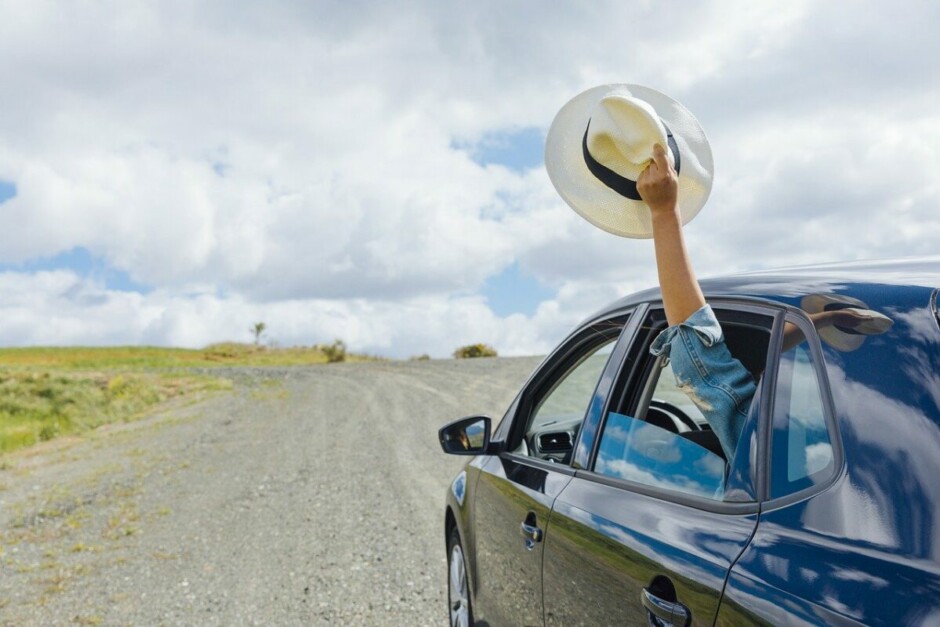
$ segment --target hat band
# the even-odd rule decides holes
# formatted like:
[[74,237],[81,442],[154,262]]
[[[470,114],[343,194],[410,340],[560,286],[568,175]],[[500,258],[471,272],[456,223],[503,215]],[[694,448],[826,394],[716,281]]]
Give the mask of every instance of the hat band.
[[[858,306],[847,303],[828,303],[823,307],[823,311],[828,312],[857,307]],[[834,324],[833,327],[842,332],[851,335],[867,335],[854,329]]]
[[[605,185],[622,196],[632,200],[641,201],[642,199],[637,190],[636,181],[623,177],[594,159],[588,148],[587,141],[590,124],[590,118],[582,142],[583,153],[585,162],[590,172]],[[667,140],[668,146],[674,156],[676,173],[679,174],[681,163],[680,156],[677,144],[667,125],[663,122],[664,127],[667,133]]]

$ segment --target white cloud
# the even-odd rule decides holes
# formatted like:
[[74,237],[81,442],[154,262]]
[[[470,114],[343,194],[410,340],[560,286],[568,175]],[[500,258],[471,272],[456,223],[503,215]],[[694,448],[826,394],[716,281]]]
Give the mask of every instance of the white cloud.
[[[523,126],[545,129],[566,99],[599,82],[626,81],[653,85],[679,98],[699,117],[711,138],[718,168],[713,198],[687,231],[700,276],[747,268],[933,251],[938,237],[940,142],[934,4],[914,3],[901,12],[885,1],[852,7],[794,1],[783,7],[732,1],[667,8],[650,2],[540,8],[492,1],[457,5],[426,2],[347,4],[327,2],[141,2],[61,3],[0,1],[0,81],[7,95],[0,121],[0,179],[15,182],[18,196],[0,205],[0,262],[15,263],[82,247],[155,290],[146,296],[111,292],[66,275],[2,276],[2,291],[22,281],[37,292],[20,307],[12,341],[99,343],[140,341],[192,345],[241,337],[252,320],[264,319],[284,343],[324,341],[340,335],[355,349],[395,354],[449,353],[461,339],[492,342],[505,353],[544,352],[582,317],[621,294],[655,284],[650,242],[623,241],[596,230],[562,205],[541,169],[523,173],[475,163],[458,146]],[[476,294],[484,281],[517,260],[525,271],[559,292],[531,317],[497,318]],[[78,281],[98,304],[63,297],[57,281]],[[93,326],[90,312],[112,321]]]
[[249,326],[256,321],[266,322],[268,341],[285,346],[329,343],[339,337],[357,351],[399,358],[425,353],[435,357],[448,357],[457,346],[481,341],[499,347],[502,355],[545,354],[559,338],[572,331],[580,313],[571,314],[554,302],[543,303],[531,318],[516,314],[500,320],[479,296],[423,297],[393,301],[357,299],[296,299],[267,302],[252,301],[239,295],[221,296],[210,292],[185,294],[161,289],[147,294],[110,290],[97,281],[83,278],[70,271],[25,273],[0,272],[0,346],[146,344],[198,348],[214,342],[251,340]]

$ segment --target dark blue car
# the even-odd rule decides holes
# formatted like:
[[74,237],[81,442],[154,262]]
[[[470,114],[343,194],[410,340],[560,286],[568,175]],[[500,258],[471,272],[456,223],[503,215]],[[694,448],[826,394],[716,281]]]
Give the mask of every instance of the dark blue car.
[[[666,324],[658,291],[642,292],[616,302],[581,325],[535,370],[498,425],[479,415],[459,420],[440,430],[441,445],[447,453],[474,455],[448,490],[445,515],[451,623],[493,625],[940,624],[940,320],[938,316],[939,259],[835,265],[748,274],[701,282],[707,298],[721,323],[730,352],[750,371],[758,385],[738,446],[729,460],[689,393],[678,386],[665,359],[651,355],[649,346]],[[812,312],[842,308],[868,312],[868,327],[815,329]],[[786,323],[799,327],[803,341],[782,343]]]

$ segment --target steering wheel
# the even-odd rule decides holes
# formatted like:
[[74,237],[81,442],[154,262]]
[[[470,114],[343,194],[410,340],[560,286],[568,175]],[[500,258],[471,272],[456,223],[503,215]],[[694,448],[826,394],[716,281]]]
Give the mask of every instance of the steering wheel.
[[702,429],[689,415],[674,404],[664,401],[653,399],[650,402],[650,408],[655,409],[669,416],[673,416],[685,425],[691,430],[697,431]]

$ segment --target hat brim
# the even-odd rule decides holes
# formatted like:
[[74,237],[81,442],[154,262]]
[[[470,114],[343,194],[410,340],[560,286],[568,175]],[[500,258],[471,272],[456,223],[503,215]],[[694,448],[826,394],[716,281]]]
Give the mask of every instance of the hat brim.
[[555,117],[547,135],[545,149],[545,166],[553,185],[567,204],[590,223],[615,235],[632,238],[652,238],[651,215],[648,206],[641,200],[630,199],[609,188],[591,173],[584,160],[583,139],[592,110],[605,95],[615,91],[640,99],[650,104],[674,137],[680,153],[680,169],[678,175],[678,203],[682,224],[689,222],[703,207],[711,191],[714,172],[712,152],[701,125],[684,106],[662,93],[644,86],[625,84],[600,85],[581,93],[565,104]]

